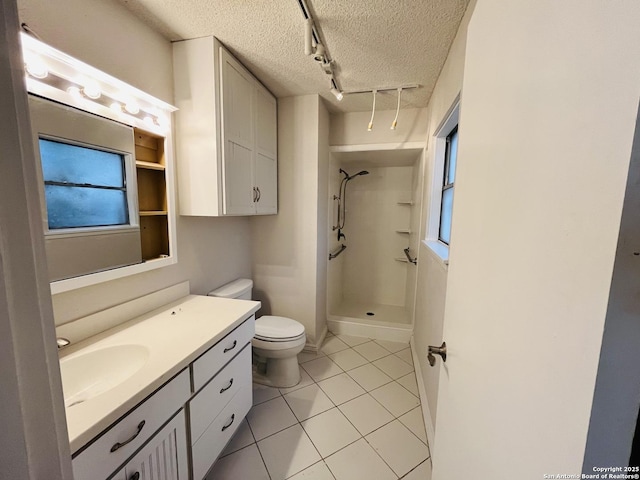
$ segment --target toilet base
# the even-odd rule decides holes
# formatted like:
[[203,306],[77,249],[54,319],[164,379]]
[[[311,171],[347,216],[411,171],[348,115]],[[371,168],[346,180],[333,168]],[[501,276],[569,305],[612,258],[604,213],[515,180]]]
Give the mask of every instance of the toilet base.
[[279,388],[288,388],[297,385],[300,381],[301,377],[299,365],[297,361],[297,356],[285,358],[260,358],[261,362],[266,361],[266,371],[263,372],[264,368],[258,368],[258,365],[263,365],[265,363],[259,363],[253,367],[253,382],[263,385]]

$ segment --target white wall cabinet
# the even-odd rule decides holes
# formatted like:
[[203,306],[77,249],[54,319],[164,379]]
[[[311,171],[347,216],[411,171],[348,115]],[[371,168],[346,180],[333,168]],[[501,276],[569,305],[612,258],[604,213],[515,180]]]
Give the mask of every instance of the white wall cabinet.
[[180,214],[184,215],[205,216],[277,214],[277,103],[275,97],[236,59],[212,36],[174,43],[174,77],[177,112],[176,119],[176,138],[179,175]]

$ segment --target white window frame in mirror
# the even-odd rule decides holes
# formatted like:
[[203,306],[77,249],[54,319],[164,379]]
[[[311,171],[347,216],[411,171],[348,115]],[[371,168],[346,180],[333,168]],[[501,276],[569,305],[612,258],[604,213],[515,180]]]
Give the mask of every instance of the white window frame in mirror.
[[[25,63],[25,78],[28,92],[67,105],[161,136],[165,139],[165,175],[167,195],[167,217],[169,241],[169,253],[167,257],[148,260],[142,263],[51,282],[51,293],[56,294],[97,284],[164,267],[177,263],[177,250],[174,161],[173,156],[172,121],[171,114],[178,109],[173,106],[154,97],[128,84],[66,54],[22,32],[21,37],[23,58]],[[100,90],[102,101],[92,100],[93,91]],[[66,88],[60,88],[60,79],[64,80]],[[104,99],[114,100],[110,105],[106,105]],[[66,84],[77,87],[69,89]],[[53,76],[57,81],[49,81]]]

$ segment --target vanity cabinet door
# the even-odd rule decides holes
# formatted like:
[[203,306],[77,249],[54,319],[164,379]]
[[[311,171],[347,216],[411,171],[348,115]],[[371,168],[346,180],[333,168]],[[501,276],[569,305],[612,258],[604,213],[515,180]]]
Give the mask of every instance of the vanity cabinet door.
[[153,437],[145,447],[128,462],[124,469],[126,480],[188,480],[188,464],[185,419],[184,410],[181,410],[172,420]]

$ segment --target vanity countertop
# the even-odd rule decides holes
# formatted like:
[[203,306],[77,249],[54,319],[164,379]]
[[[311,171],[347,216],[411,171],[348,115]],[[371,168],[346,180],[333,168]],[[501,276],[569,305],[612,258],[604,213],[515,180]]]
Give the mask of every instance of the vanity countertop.
[[120,345],[142,345],[148,349],[150,355],[142,368],[120,384],[90,399],[66,408],[68,434],[72,453],[78,450],[170,379],[185,368],[198,357],[260,308],[260,302],[203,296],[189,295],[124,323],[118,326],[62,350],[60,356],[61,360],[109,347]]

